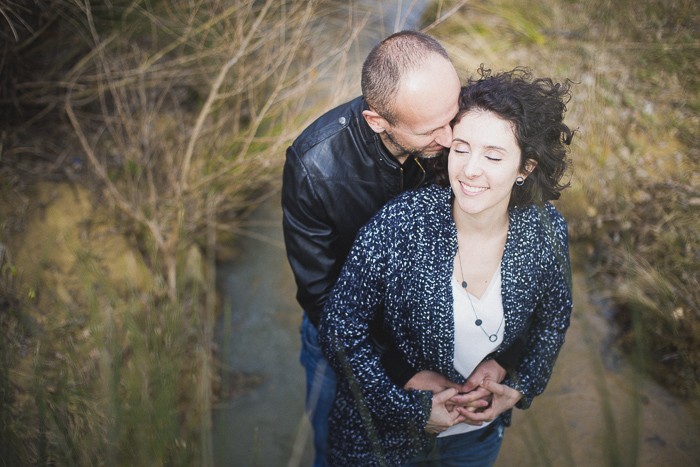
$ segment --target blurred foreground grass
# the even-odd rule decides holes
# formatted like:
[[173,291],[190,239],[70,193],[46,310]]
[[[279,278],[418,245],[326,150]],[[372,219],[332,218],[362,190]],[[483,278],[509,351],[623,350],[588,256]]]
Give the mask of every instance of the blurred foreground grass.
[[[350,10],[346,21],[328,17],[323,2],[246,0],[205,2],[37,0],[25,4],[0,0],[2,138],[0,142],[2,214],[0,313],[0,458],[8,465],[211,465],[209,412],[221,382],[212,335],[216,305],[214,261],[224,246],[246,233],[243,223],[249,212],[278,187],[284,148],[315,115],[357,91],[357,79],[344,73],[364,16]],[[678,393],[697,396],[700,367],[700,270],[700,154],[697,143],[700,130],[700,6],[694,1],[474,1],[431,32],[444,42],[463,77],[474,72],[480,63],[497,70],[529,65],[536,74],[577,80],[567,122],[580,130],[573,152],[573,184],[557,205],[567,218],[578,263],[592,272],[599,291],[614,303],[623,345],[645,354],[644,364]],[[49,223],[58,194],[40,182],[66,180],[75,188],[59,195],[86,208],[70,229],[45,230],[35,239],[27,233]],[[435,2],[430,21],[450,8],[449,2]],[[324,35],[324,48],[311,48],[308,37]],[[109,252],[131,248],[133,254],[114,257]],[[56,214],[58,220],[70,218],[70,210]]]

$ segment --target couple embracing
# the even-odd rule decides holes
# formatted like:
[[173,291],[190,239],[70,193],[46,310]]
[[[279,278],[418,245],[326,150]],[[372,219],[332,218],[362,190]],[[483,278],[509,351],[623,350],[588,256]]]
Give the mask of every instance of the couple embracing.
[[549,202],[560,197],[573,132],[563,122],[571,85],[533,77],[525,68],[496,74],[482,68],[463,88],[446,51],[432,36],[404,30],[385,39],[369,53],[362,70],[362,96],[326,113],[300,135],[287,151],[282,196],[286,248],[298,287],[297,298],[303,309],[301,361],[307,372],[307,411],[314,427],[315,466],[428,465],[488,466],[495,463],[513,406],[523,409],[545,388],[569,324],[572,302],[567,228],[564,219]]

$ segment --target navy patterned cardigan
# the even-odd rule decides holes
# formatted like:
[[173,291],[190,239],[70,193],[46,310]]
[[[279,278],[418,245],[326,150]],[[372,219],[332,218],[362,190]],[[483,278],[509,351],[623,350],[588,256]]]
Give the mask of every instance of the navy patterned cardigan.
[[[453,198],[451,188],[430,187],[405,193],[388,204],[360,231],[337,283],[328,301],[319,329],[319,341],[326,356],[339,378],[335,402],[330,418],[329,459],[331,465],[399,465],[411,459],[431,438],[423,429],[429,418],[433,395],[428,391],[404,390],[393,383],[384,370],[369,337],[369,326],[376,317],[408,361],[417,370],[434,370],[457,382],[465,380],[454,368],[454,324],[451,279],[457,246],[457,234],[452,215]],[[517,336],[527,331],[529,335],[527,348],[513,374],[504,382],[524,394],[517,407],[527,408],[534,397],[545,389],[570,321],[572,302],[567,226],[563,218],[548,202],[544,207],[512,208],[509,213],[510,222],[501,268],[505,330],[502,344],[492,357],[513,343]]]

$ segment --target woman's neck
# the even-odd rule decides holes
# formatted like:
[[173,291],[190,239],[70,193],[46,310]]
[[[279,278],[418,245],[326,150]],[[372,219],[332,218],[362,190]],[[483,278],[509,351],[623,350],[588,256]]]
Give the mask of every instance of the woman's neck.
[[459,237],[483,238],[490,239],[498,238],[506,234],[509,226],[509,218],[508,211],[496,214],[492,213],[485,213],[474,215],[467,214],[453,206],[453,217]]

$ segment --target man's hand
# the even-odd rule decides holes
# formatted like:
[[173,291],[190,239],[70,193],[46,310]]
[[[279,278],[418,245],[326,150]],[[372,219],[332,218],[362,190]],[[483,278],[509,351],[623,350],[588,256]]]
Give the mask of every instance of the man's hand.
[[404,389],[411,389],[429,391],[433,392],[435,394],[442,392],[446,389],[453,388],[459,391],[461,389],[462,385],[453,382],[441,374],[433,371],[425,370],[417,373],[405,384]]
[[424,429],[430,433],[440,433],[452,426],[465,420],[465,416],[461,414],[456,410],[449,410],[447,406],[448,401],[457,393],[457,389],[453,388],[449,388],[445,390],[434,394],[433,393],[431,414],[429,420]]
[[488,379],[497,383],[501,383],[506,375],[506,371],[494,360],[484,360],[476,367],[462,388],[460,392],[469,392],[481,386],[484,381]]
[[512,407],[521,399],[522,395],[520,392],[508,386],[494,382],[489,379],[485,379],[482,384],[482,388],[490,392],[492,395],[490,406],[483,410],[471,411],[469,408],[459,407],[456,410],[465,417],[465,423],[472,425],[481,425],[485,422],[491,421],[499,415]]

